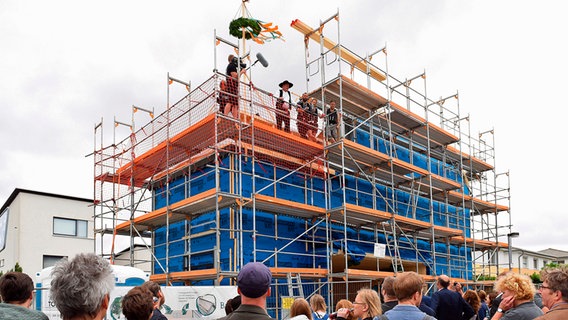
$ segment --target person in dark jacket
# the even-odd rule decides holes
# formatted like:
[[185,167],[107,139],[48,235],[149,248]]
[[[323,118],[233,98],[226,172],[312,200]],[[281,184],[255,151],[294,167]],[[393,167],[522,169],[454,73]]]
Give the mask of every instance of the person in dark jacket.
[[390,310],[395,307],[398,303],[394,289],[394,284],[395,278],[392,276],[387,276],[383,281],[381,288],[381,292],[383,296],[382,311],[384,313]]
[[467,320],[474,316],[475,312],[471,306],[467,303],[459,293],[449,290],[448,288],[450,284],[450,278],[446,275],[442,275],[438,277],[437,282],[438,291],[433,294],[432,299],[432,309],[435,311],[437,320],[457,320],[462,319]]
[[263,264],[259,262],[249,262],[241,269],[237,277],[237,288],[238,292],[241,297],[241,305],[235,310],[226,316],[218,320],[272,320],[266,310],[266,300],[271,294],[271,287],[272,278],[271,271]]

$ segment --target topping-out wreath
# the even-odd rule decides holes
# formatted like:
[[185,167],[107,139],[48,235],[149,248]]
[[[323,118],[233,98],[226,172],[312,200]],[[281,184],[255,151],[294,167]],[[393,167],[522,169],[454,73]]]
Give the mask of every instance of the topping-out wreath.
[[244,35],[245,39],[249,39],[258,37],[262,30],[262,26],[261,26],[259,21],[255,19],[242,17],[232,20],[229,27],[229,33],[233,36],[240,39],[243,37],[243,29],[244,31]]

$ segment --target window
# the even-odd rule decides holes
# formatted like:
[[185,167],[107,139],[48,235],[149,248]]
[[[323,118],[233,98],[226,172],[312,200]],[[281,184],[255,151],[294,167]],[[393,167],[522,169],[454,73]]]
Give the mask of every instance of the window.
[[77,237],[86,238],[88,234],[88,222],[84,220],[77,220],[73,219],[61,218],[54,217],[53,224],[53,234],[56,235],[74,236]]
[[6,246],[7,233],[8,225],[8,220],[9,208],[6,208],[0,215],[0,251],[4,250]]
[[523,257],[522,260],[522,267],[526,269],[528,264],[528,259],[527,257]]
[[45,268],[53,266],[60,260],[64,258],[67,258],[67,256],[59,256],[47,255],[43,255],[43,268]]
[[534,258],[533,261],[533,269],[537,269],[539,268],[538,265],[538,259]]

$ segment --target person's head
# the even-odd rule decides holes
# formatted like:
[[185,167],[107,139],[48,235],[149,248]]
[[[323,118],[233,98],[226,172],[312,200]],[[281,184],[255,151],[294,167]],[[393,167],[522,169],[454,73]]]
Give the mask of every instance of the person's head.
[[228,58],[228,62],[231,63],[235,60],[235,55],[231,54],[229,54]]
[[466,302],[473,308],[476,313],[479,311],[481,304],[480,298],[476,292],[468,289],[464,294],[463,297]]
[[228,313],[227,310],[227,306],[225,309],[228,315],[231,312],[235,311],[241,304],[241,297],[242,296],[238,295],[228,301],[227,303],[230,304],[230,308],[229,306],[230,311]]
[[240,295],[236,295],[231,301],[231,303],[233,310],[236,310],[241,304],[241,297]]
[[302,101],[306,102],[306,100],[307,102],[309,98],[308,93],[304,92],[302,95]]
[[418,306],[422,299],[422,287],[424,283],[423,279],[415,272],[403,272],[399,273],[395,279],[393,286],[396,298],[402,304],[412,304]]
[[544,280],[539,290],[542,297],[543,303],[546,307],[551,308],[555,304],[559,302],[568,302],[568,270],[553,270],[547,272],[544,278]]
[[503,293],[503,298],[514,296],[515,302],[515,306],[523,301],[532,300],[535,292],[534,286],[531,280],[528,276],[520,274],[514,273],[509,273],[497,280],[496,286],[497,290]]
[[458,292],[461,292],[462,291],[462,287],[461,283],[457,282],[454,282],[453,285],[453,289]]
[[327,306],[325,300],[322,295],[318,294],[313,294],[309,301],[310,302],[310,306],[313,311],[319,311],[324,312],[327,310]]
[[509,271],[502,271],[502,272],[498,274],[495,280],[494,285],[495,290],[497,290],[496,287],[497,287],[497,283],[500,279],[504,277],[508,274],[512,272]]
[[333,100],[331,100],[329,104],[331,110],[334,110],[336,106],[336,102]]
[[142,286],[137,286],[128,291],[126,295],[122,299],[121,306],[122,304],[122,312],[126,319],[131,320],[145,320],[150,318],[154,309],[153,296],[151,292],[146,288],[140,287]]
[[427,294],[429,287],[427,283],[424,283],[422,287],[422,294],[425,295]]
[[487,296],[487,303],[490,304],[494,301],[498,294],[496,291],[494,291],[490,292]]
[[6,303],[20,305],[27,307],[29,307],[33,298],[33,293],[34,287],[32,279],[27,274],[20,272],[9,272],[0,277],[0,292],[1,300]]
[[287,80],[285,80],[279,84],[279,86],[283,91],[287,91],[294,86],[293,85],[293,84]]
[[241,268],[241,269],[237,277],[237,282],[238,292],[241,296],[242,302],[244,304],[256,304],[265,305],[266,298],[271,294],[270,286],[272,281],[272,277],[271,272],[267,266],[260,262],[250,262]]
[[140,285],[144,288],[148,290],[152,293],[153,297],[154,308],[157,309],[161,307],[165,302],[165,298],[160,285],[157,283],[152,281],[148,281]]
[[310,308],[310,306],[306,300],[302,298],[296,298],[292,304],[290,308],[290,317],[294,317],[300,315],[304,315],[310,320],[312,319],[312,312]]
[[52,278],[50,291],[51,299],[59,311],[63,319],[83,317],[83,318],[100,319],[104,317],[109,306],[109,295],[114,287],[114,278],[110,264],[101,257],[91,253],[87,254],[81,253],[71,260],[62,260],[55,265],[51,273]]
[[380,299],[376,291],[369,289],[360,289],[357,294],[355,299],[353,303],[353,314],[355,318],[359,318],[364,319],[364,318],[373,317],[382,314],[381,303]]
[[[333,311],[337,312],[339,309],[344,308],[349,310],[353,309],[354,306],[352,302],[346,299],[341,299],[336,303],[335,310]],[[353,315],[353,312],[350,312],[348,317],[347,320],[354,320],[358,319]]]
[[394,291],[394,286],[395,277],[391,276],[387,276],[384,280],[381,287],[381,291],[385,300],[394,300],[396,299],[396,295]]
[[479,290],[477,293],[480,300],[480,302],[488,302],[486,301],[487,299],[487,293],[483,290]]
[[235,310],[233,310],[232,305],[231,303],[233,298],[230,298],[226,301],[225,306],[225,311],[226,315],[230,314],[230,313]]
[[437,287],[440,289],[444,288],[448,288],[450,284],[450,278],[446,275],[440,275],[437,279]]
[[337,311],[342,308],[351,309],[353,308],[353,306],[352,302],[346,299],[342,299],[337,302],[335,307],[335,311]]

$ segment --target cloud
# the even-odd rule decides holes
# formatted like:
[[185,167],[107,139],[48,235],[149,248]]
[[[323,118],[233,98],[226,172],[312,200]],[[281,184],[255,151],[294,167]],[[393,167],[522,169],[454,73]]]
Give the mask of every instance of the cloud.
[[[308,1],[290,0],[286,2],[252,1],[248,4],[252,16],[278,24],[286,39],[261,46],[250,43],[251,53],[262,52],[271,65],[267,68],[253,67],[253,81],[260,87],[274,92],[282,78],[292,81],[299,93],[305,89],[304,46],[302,36],[288,25],[297,17],[313,27],[340,10],[340,41],[361,56],[388,45],[389,71],[399,79],[415,76],[426,70],[428,96],[433,99],[460,91],[459,114],[470,119],[463,127],[475,138],[480,131],[493,130],[497,172],[511,171],[512,223],[522,236],[514,241],[518,245],[563,247],[566,242],[553,225],[566,220],[562,207],[553,200],[562,199],[563,164],[558,152],[564,132],[563,120],[567,115],[563,96],[568,53],[558,31],[568,28],[561,4],[547,1],[537,6],[527,1],[480,1],[469,3],[450,1],[339,1]],[[15,186],[84,197],[92,197],[92,159],[83,157],[94,149],[94,125],[103,118],[105,145],[113,143],[113,132],[120,139],[128,136],[128,129],[111,125],[114,119],[131,122],[133,104],[163,112],[167,103],[166,73],[196,85],[210,76],[214,66],[213,30],[226,39],[238,41],[228,35],[228,22],[240,13],[238,3],[226,1],[196,4],[180,0],[157,4],[149,1],[92,2],[58,1],[1,1],[0,6],[0,29],[3,45],[0,55],[0,107],[3,111],[0,124],[0,199],[6,199]],[[217,46],[218,69],[224,72],[226,56],[231,52],[227,47]],[[171,102],[180,99],[185,89],[171,86]],[[337,38],[336,26],[331,22],[324,31]],[[384,67],[384,56],[377,55],[372,61]],[[139,126],[147,120],[136,114],[136,122]],[[310,48],[318,51],[313,41]],[[545,238],[540,230],[547,230]]]

